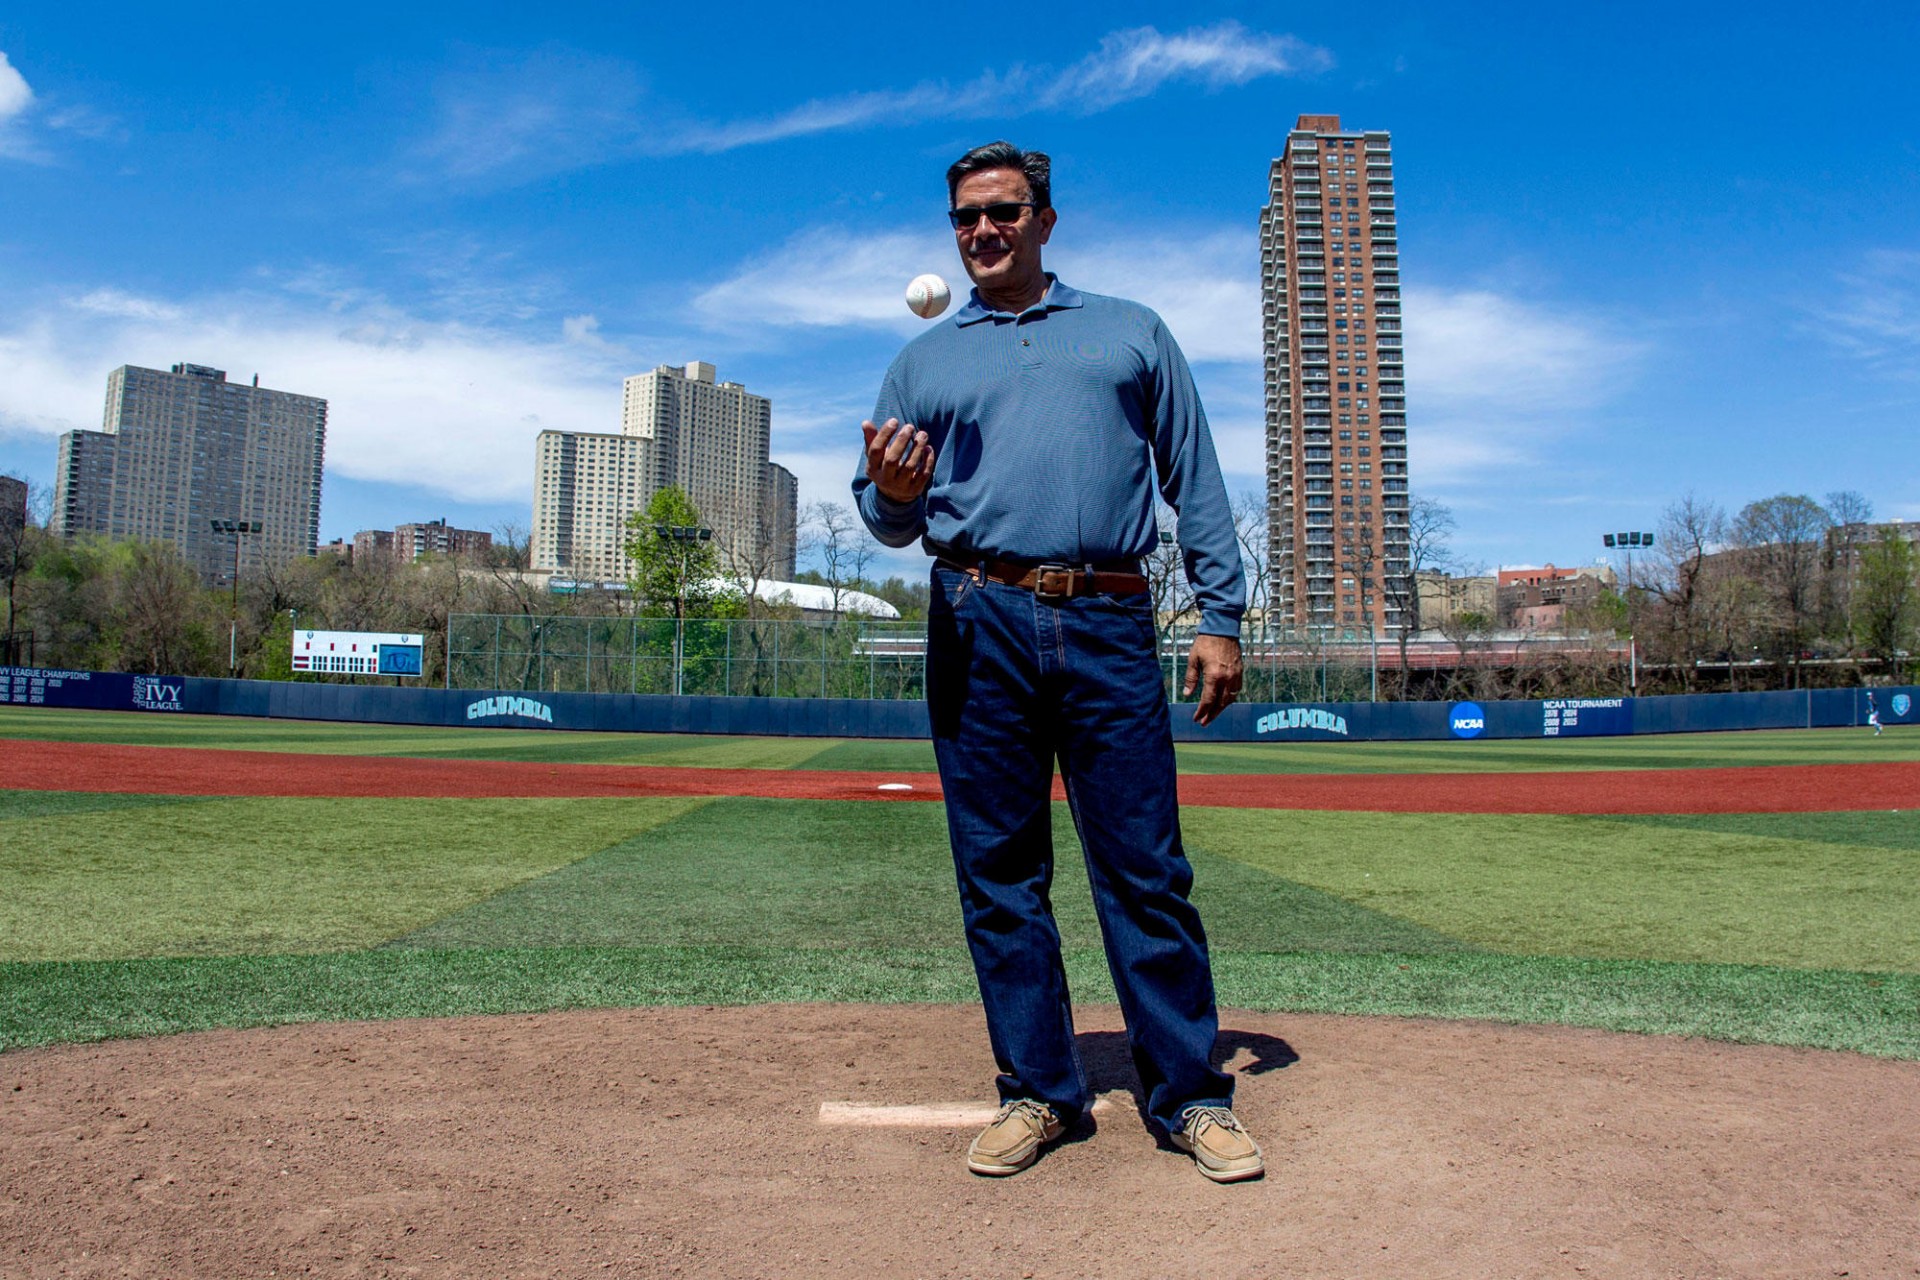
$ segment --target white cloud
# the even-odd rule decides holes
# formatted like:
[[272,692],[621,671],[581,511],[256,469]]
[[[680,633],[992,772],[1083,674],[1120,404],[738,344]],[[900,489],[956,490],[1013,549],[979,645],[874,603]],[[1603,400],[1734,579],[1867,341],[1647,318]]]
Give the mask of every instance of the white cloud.
[[33,101],[33,93],[25,78],[12,64],[4,51],[0,51],[0,122],[6,122],[24,113]]
[[1098,50],[1052,79],[1039,93],[1040,105],[1093,112],[1149,95],[1170,80],[1190,79],[1212,88],[1237,86],[1265,76],[1329,70],[1334,61],[1330,52],[1292,37],[1248,30],[1240,23],[1229,20],[1168,37],[1150,26],[1117,32],[1104,37]]
[[530,493],[535,435],[542,429],[617,431],[621,365],[592,344],[534,340],[506,331],[427,321],[374,302],[328,306],[286,295],[243,295],[164,301],[100,290],[22,311],[0,333],[0,363],[11,375],[0,383],[0,431],[48,436],[76,427],[99,428],[106,374],[122,363],[164,368],[181,359],[228,369],[235,380],[259,373],[264,386],[326,397],[330,405],[326,463],[329,474],[422,486],[465,500],[525,500]]
[[56,130],[95,140],[115,137],[119,131],[116,121],[82,104],[60,104],[37,95],[18,68],[13,65],[5,52],[0,50],[0,158],[46,164],[53,158],[38,136],[44,130]]
[[1095,241],[1063,237],[1051,251],[1060,278],[1086,291],[1134,299],[1158,311],[1190,362],[1260,362],[1261,353],[1261,310],[1257,271],[1258,243],[1251,234],[1225,229],[1199,234],[1109,235]]
[[569,343],[607,353],[616,353],[619,349],[600,334],[600,321],[592,313],[563,317],[562,328],[563,339]]
[[1151,95],[1170,83],[1187,82],[1215,90],[1270,76],[1316,72],[1333,66],[1332,53],[1289,36],[1253,31],[1230,20],[1168,36],[1148,26],[1109,33],[1092,53],[1062,70],[1021,66],[984,72],[968,81],[925,80],[903,89],[871,89],[807,102],[770,116],[718,122],[678,120],[672,108],[643,102],[640,80],[630,67],[611,59],[547,50],[516,64],[482,68],[449,78],[441,88],[439,125],[418,151],[447,174],[465,179],[501,173],[550,173],[622,157],[711,153],[840,130],[946,119],[1005,118],[1041,109],[1091,115]]
[[145,320],[178,320],[183,315],[177,307],[151,299],[143,298],[110,288],[100,288],[68,301],[66,305],[73,310],[93,315],[122,319]]
[[1411,463],[1415,486],[1427,493],[1463,486],[1483,488],[1501,473],[1533,467],[1552,454],[1569,433],[1580,430],[1584,414],[1609,400],[1634,373],[1644,353],[1644,345],[1618,335],[1608,322],[1573,305],[1530,301],[1488,290],[1417,287],[1404,291]]
[[1821,334],[1877,369],[1906,377],[1920,376],[1920,251],[1883,249],[1866,254],[1859,270],[1838,277],[1845,305],[1819,310]]
[[945,119],[1003,117],[1029,110],[1061,110],[1090,115],[1152,94],[1171,81],[1193,81],[1212,89],[1241,85],[1260,77],[1323,70],[1333,66],[1332,54],[1293,37],[1252,31],[1231,20],[1169,36],[1147,26],[1105,35],[1096,51],[1062,71],[1017,66],[1004,72],[989,71],[959,86],[926,81],[904,90],[864,92],[809,102],[775,117],[693,128],[661,148],[710,152],[846,128]]
[[25,135],[24,120],[34,101],[33,91],[24,77],[12,64],[4,51],[0,51],[0,157],[28,159],[38,158],[38,152]]
[[547,48],[516,62],[476,67],[446,77],[438,91],[439,119],[434,133],[417,146],[417,153],[445,175],[468,179],[499,172],[552,173],[592,164],[615,152],[636,147],[642,138],[641,82],[630,66],[616,59]]
[[1409,382],[1430,405],[1512,410],[1555,410],[1588,406],[1609,392],[1613,379],[1642,353],[1640,345],[1610,334],[1602,324],[1573,307],[1530,302],[1485,290],[1450,290],[1414,286],[1404,292]]
[[802,230],[777,249],[744,263],[733,275],[697,294],[692,307],[697,320],[711,328],[731,331],[799,327],[808,328],[869,327],[916,333],[926,324],[907,310],[903,294],[908,280],[928,270],[947,276],[960,302],[965,296],[950,234],[898,232],[851,236],[845,227],[826,226]]

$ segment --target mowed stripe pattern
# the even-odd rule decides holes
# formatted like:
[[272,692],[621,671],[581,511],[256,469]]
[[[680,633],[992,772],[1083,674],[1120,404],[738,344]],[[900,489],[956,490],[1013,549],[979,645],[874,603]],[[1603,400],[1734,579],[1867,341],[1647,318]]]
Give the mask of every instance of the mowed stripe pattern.
[[[782,799],[929,801],[942,798],[936,774],[914,773],[606,765],[351,756],[0,739],[0,788],[154,794],[301,797],[370,796],[409,798],[688,796],[740,796]],[[1206,807],[1378,812],[1556,814],[1690,814],[1899,810],[1920,807],[1920,761],[1766,767],[1481,774],[1184,775],[1179,782],[1183,803]]]

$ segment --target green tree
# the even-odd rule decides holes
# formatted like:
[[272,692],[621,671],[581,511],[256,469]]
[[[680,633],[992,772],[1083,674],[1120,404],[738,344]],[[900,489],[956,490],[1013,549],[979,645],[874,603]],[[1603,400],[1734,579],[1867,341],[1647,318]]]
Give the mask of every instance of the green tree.
[[623,547],[634,566],[629,581],[635,598],[643,602],[642,612],[656,616],[708,617],[734,612],[738,594],[721,577],[719,552],[697,506],[681,488],[670,486],[657,491],[645,510],[627,517],[629,535]]
[[1901,655],[1914,650],[1916,626],[1920,626],[1920,585],[1915,580],[1920,571],[1920,552],[1896,530],[1883,527],[1858,555],[1859,571],[1851,593],[1856,641],[1872,655],[1886,662],[1895,681],[1901,680],[1904,661]]

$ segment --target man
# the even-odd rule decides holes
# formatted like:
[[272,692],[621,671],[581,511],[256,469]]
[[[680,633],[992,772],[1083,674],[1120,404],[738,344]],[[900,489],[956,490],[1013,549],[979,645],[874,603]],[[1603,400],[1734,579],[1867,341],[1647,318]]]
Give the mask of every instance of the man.
[[1868,712],[1868,723],[1873,729],[1875,736],[1880,736],[1882,732],[1882,727],[1875,696],[1869,689],[1866,693],[1866,700]]
[[1075,1051],[1068,992],[1052,908],[1051,778],[1058,758],[1151,1119],[1216,1182],[1260,1175],[1262,1153],[1231,1112],[1233,1079],[1212,1066],[1217,1017],[1204,930],[1187,896],[1193,877],[1180,843],[1169,713],[1155,646],[1155,619],[1139,561],[1157,545],[1153,485],[1179,514],[1180,543],[1202,615],[1184,686],[1201,694],[1195,719],[1207,724],[1238,694],[1244,583],[1224,485],[1188,366],[1158,317],[1141,305],[1073,290],[1044,271],[1041,253],[1055,225],[1048,156],[997,142],[969,151],[947,173],[957,247],[975,288],[968,304],[903,349],[886,375],[853,486],[861,516],[880,541],[898,548],[919,537],[933,556],[927,694],[967,934],[989,1027],[1002,1110],[969,1149],[969,1168],[985,1176],[1018,1173],[1073,1123],[1091,1100]]

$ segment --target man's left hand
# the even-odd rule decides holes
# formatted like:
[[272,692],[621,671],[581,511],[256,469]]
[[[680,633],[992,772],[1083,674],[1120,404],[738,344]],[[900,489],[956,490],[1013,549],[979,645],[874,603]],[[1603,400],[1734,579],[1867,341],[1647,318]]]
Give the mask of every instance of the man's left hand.
[[1183,697],[1190,697],[1198,687],[1201,696],[1193,718],[1201,726],[1209,724],[1236,698],[1242,686],[1243,670],[1239,640],[1233,637],[1202,634],[1195,636],[1190,651],[1186,677],[1182,691]]

